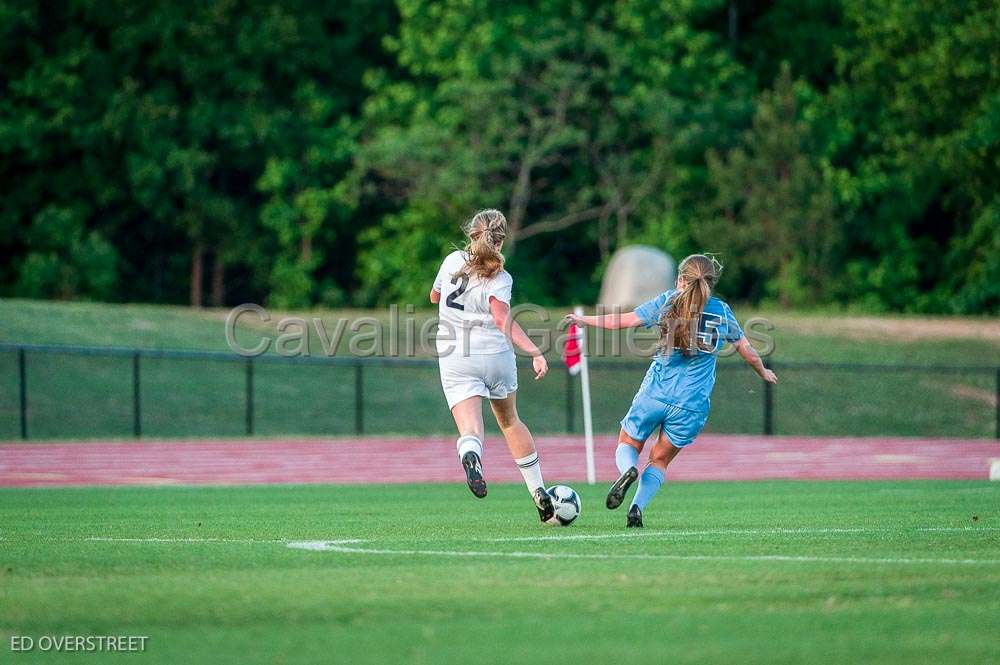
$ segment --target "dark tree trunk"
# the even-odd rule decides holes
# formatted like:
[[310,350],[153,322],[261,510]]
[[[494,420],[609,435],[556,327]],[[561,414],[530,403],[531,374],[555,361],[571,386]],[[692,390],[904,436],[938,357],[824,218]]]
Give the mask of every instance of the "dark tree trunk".
[[625,246],[627,238],[628,222],[628,212],[622,207],[618,207],[616,212],[617,222],[617,249]]
[[608,215],[604,214],[599,218],[598,229],[598,243],[601,260],[605,261],[610,254],[610,240],[609,223]]
[[731,44],[734,48],[739,38],[739,21],[738,0],[729,0],[728,7],[728,34]]
[[300,244],[300,256],[303,262],[307,265],[312,261],[312,237],[309,235],[303,235]]
[[213,269],[211,279],[211,303],[213,307],[223,307],[225,299],[225,264],[222,256],[218,251],[214,254]]
[[203,245],[200,241],[196,241],[192,248],[192,253],[190,283],[190,307],[201,307],[203,299],[203,288],[202,288],[204,261],[204,249]]

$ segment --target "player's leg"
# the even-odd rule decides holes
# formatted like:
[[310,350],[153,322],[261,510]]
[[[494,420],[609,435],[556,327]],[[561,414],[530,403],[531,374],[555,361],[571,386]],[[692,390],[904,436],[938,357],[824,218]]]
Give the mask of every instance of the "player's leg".
[[526,486],[534,501],[541,520],[545,521],[551,518],[554,512],[551,498],[546,492],[540,466],[539,458],[532,435],[526,425],[519,418],[516,406],[516,392],[510,392],[506,397],[491,399],[490,404],[496,418],[497,423],[506,441],[511,454],[520,470]]
[[536,488],[544,486],[538,461],[538,457],[533,438],[526,425],[520,420],[516,406],[516,393],[512,393],[501,399],[491,399],[490,404],[499,427],[506,441],[512,456],[522,471],[528,490],[533,493]]
[[[629,410],[620,423],[621,427],[618,446],[616,450],[616,463],[621,474],[609,490],[606,500],[607,509],[616,509],[623,503],[627,492],[638,477],[638,459],[645,442],[664,420],[664,406],[660,401],[648,396],[641,387],[634,398]],[[649,373],[642,386],[649,381]]]
[[663,483],[667,467],[676,456],[682,448],[674,446],[665,431],[661,429],[658,439],[650,452],[649,463],[643,471],[631,506],[627,518],[627,527],[643,527],[642,511],[659,490]]
[[484,432],[481,398],[490,395],[484,380],[481,358],[453,353],[439,357],[439,365],[442,388],[460,435],[456,443],[459,458],[466,473],[468,485],[473,494],[480,498],[486,496],[486,484],[483,478],[482,467]]
[[606,500],[606,506],[610,509],[616,509],[623,503],[626,493],[638,477],[638,461],[645,442],[635,439],[622,429],[619,434],[615,457],[617,467],[621,475],[613,484],[609,490]]
[[485,497],[487,493],[487,487],[482,472],[482,464],[484,429],[481,400],[480,396],[472,396],[461,401],[454,405],[451,410],[459,433],[459,437],[456,443],[458,454],[466,473],[468,486],[474,495],[480,498]]

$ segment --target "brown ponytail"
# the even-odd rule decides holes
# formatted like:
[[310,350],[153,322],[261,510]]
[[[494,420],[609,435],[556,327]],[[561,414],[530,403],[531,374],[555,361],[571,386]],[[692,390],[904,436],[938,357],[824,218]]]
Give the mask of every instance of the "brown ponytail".
[[699,344],[697,334],[701,316],[722,271],[722,265],[714,258],[699,254],[689,256],[682,261],[678,269],[678,282],[683,281],[683,287],[671,302],[670,306],[659,322],[661,333],[661,349],[677,348],[687,354],[692,354],[699,350],[709,352],[713,350]]
[[504,268],[504,258],[500,251],[500,247],[507,234],[507,220],[499,210],[487,209],[476,213],[463,228],[468,239],[465,249],[467,260],[462,272],[476,275],[484,279],[489,279],[497,275]]

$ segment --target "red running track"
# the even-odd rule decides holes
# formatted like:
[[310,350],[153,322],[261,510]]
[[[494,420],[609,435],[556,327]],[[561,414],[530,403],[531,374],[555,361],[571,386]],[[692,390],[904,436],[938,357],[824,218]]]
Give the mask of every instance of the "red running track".
[[[456,457],[453,441],[444,437],[299,440],[167,441],[0,444],[0,487],[26,487],[109,485],[235,485],[269,483],[358,483],[461,482],[465,478]],[[674,480],[847,479],[987,479],[991,459],[1000,459],[1000,443],[983,440],[766,437],[734,435],[705,435],[673,461],[669,476]],[[568,482],[586,479],[583,446],[581,437],[542,437],[537,441],[545,477],[551,482]],[[484,464],[488,480],[498,482],[521,480],[501,440],[488,441]],[[598,479],[606,482],[616,477],[611,437],[599,437],[596,447]]]

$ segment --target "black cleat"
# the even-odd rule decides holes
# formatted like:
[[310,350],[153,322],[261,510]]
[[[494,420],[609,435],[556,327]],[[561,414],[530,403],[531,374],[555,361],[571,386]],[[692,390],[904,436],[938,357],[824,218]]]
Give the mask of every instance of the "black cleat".
[[637,505],[633,504],[630,509],[627,515],[627,528],[643,528],[642,513]]
[[606,505],[608,509],[616,509],[623,503],[626,494],[628,490],[638,477],[638,470],[633,466],[626,470],[613,484],[609,490],[606,501]]
[[463,455],[462,460],[462,464],[466,472],[468,485],[471,492],[478,498],[484,498],[487,494],[487,488],[485,480],[483,479],[481,462],[477,453],[470,451]]
[[534,491],[533,498],[534,502],[539,514],[540,520],[543,524],[553,517],[555,512],[551,496],[548,493],[544,488],[539,488]]

